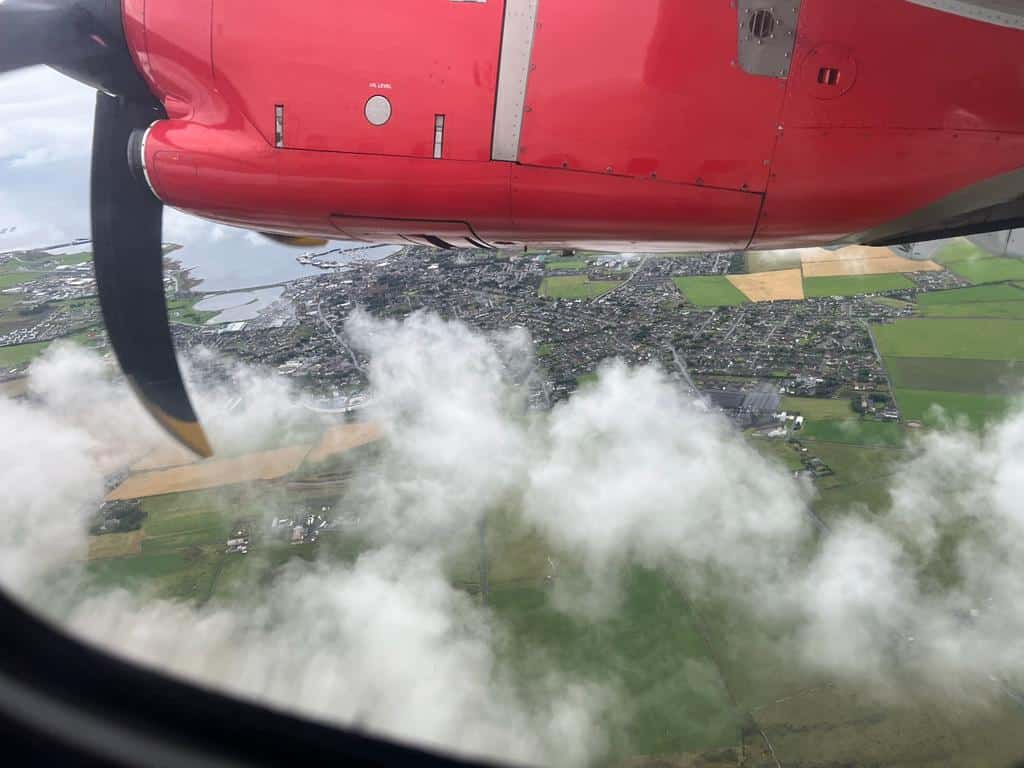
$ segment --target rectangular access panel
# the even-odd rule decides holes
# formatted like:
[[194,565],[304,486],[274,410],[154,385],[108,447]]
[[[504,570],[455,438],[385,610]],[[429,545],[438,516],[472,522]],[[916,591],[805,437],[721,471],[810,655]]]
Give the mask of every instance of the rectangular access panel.
[[590,0],[583,2],[543,2],[538,4],[518,155],[519,163],[640,177],[741,190],[764,191],[787,79],[780,72],[769,75],[748,74],[737,63],[738,39],[748,36],[734,4],[724,0],[714,2]]
[[[267,0],[214,0],[212,54],[215,79],[230,100],[237,101],[268,142],[279,147],[434,158],[436,145],[444,159],[489,160],[503,6],[502,2],[455,2],[448,0],[307,0],[290,4]],[[434,134],[443,115],[443,141]]]

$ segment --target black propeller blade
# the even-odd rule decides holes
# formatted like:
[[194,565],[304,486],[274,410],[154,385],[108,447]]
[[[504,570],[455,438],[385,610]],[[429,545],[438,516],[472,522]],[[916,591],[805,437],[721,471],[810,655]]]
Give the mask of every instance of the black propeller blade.
[[169,433],[201,456],[212,455],[209,443],[193,411],[177,364],[169,325],[163,283],[162,204],[133,172],[128,151],[138,154],[137,142],[131,142],[133,132],[143,132],[154,121],[166,116],[134,66],[124,37],[120,0],[0,0],[0,72],[44,63],[99,90],[95,113],[91,181],[91,214],[95,271],[99,300],[111,344],[122,369],[145,407]]
[[169,326],[163,281],[162,204],[132,173],[126,151],[133,131],[146,129],[158,115],[154,104],[98,93],[95,113],[91,185],[91,212],[95,272],[99,299],[109,339],[122,369],[145,407],[165,429],[199,455],[210,456],[212,451],[192,408],[179,371]]

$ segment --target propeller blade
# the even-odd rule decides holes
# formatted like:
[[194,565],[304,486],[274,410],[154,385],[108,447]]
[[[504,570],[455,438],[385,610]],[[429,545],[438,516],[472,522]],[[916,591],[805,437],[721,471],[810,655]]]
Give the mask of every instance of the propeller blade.
[[98,91],[95,114],[91,180],[91,210],[95,273],[100,304],[110,342],[122,369],[144,406],[171,435],[202,457],[213,453],[192,407],[179,370],[169,326],[163,280],[162,203],[132,175],[126,152],[132,132],[147,127],[160,116],[153,101],[113,97]]
[[[0,0],[0,73],[23,67],[46,64],[57,67],[85,62],[107,55],[107,49],[119,42],[117,34],[111,34],[105,19],[83,4],[73,3],[68,0]],[[100,7],[95,1],[89,5]]]

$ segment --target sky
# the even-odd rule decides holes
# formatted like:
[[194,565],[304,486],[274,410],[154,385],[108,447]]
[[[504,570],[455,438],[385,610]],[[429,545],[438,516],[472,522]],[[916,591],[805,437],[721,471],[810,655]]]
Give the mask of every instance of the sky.
[[[0,230],[14,230],[0,233],[0,250],[46,246],[89,235],[89,176],[95,91],[46,67],[36,67],[0,75]],[[164,240],[186,244],[216,243],[219,250],[265,248],[267,253],[295,254],[291,250],[275,246],[250,232],[213,223],[167,208],[164,217]]]

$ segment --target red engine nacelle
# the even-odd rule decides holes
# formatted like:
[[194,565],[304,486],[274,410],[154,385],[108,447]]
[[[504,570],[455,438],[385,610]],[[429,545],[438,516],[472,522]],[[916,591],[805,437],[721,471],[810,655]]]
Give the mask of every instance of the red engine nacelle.
[[616,249],[735,249],[892,238],[1019,198],[1024,192],[1024,31],[933,9],[909,0],[794,0],[787,4],[740,0],[620,2],[613,0],[390,0],[370,3],[307,0],[293,10],[259,0],[197,0],[183,16],[180,5],[166,0],[125,0],[125,27],[137,64],[168,111],[146,134],[142,157],[152,189],[164,202],[206,217],[263,231],[376,241],[495,246],[529,243]]

